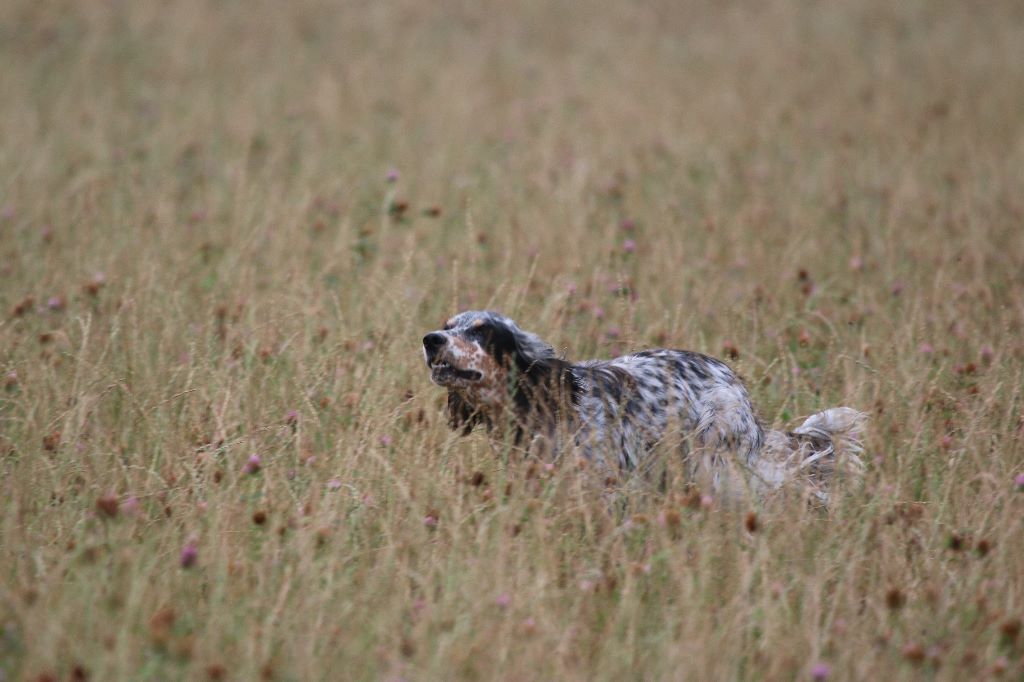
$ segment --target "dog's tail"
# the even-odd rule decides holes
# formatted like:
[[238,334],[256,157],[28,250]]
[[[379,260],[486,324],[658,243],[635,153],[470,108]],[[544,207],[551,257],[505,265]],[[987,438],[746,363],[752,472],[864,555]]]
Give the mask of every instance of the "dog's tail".
[[828,500],[828,487],[835,478],[844,476],[859,478],[864,472],[864,464],[860,456],[864,450],[861,437],[868,415],[849,407],[836,407],[814,414],[807,418],[801,426],[789,432],[771,431],[766,434],[765,444],[755,466],[755,474],[768,489],[777,489],[788,483],[803,481],[820,500]]

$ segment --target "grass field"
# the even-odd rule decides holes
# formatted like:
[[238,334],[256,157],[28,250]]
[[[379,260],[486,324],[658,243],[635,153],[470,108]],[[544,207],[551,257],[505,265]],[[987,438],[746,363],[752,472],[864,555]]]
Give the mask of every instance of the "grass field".
[[[949,680],[1024,677],[1024,394],[1024,10],[1018,2],[764,0],[636,3],[207,1],[13,2],[0,8],[0,680],[349,679]],[[839,491],[827,512],[784,497],[742,509],[626,481],[616,504],[572,463],[549,469],[506,458],[479,433],[460,439],[445,427],[444,391],[429,383],[419,348],[422,334],[460,308],[498,308],[576,359],[665,344],[733,358],[765,422],[780,428],[826,406],[853,405],[871,413],[865,483]]]

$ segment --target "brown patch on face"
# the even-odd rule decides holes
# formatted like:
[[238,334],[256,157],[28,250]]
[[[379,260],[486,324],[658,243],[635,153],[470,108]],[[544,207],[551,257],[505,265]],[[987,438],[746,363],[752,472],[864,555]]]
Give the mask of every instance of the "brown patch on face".
[[482,378],[458,389],[468,400],[478,405],[498,406],[506,401],[508,390],[508,370],[500,364],[476,342],[468,341],[459,337],[451,337],[450,348],[447,354],[448,362],[461,369],[478,371]]

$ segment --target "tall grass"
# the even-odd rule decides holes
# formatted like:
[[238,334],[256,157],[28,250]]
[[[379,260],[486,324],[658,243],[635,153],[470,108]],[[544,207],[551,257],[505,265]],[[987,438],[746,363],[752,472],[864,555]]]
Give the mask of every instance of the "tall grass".
[[[873,2],[514,3],[147,1],[106,3],[8,2],[0,6],[0,504],[0,675],[10,679],[660,679],[959,679],[1024,675],[1022,535],[1024,452],[1024,17],[1018,3]],[[731,511],[709,496],[619,480],[615,504],[584,467],[519,462],[479,434],[462,439],[445,428],[442,391],[428,383],[419,338],[456,309],[499,308],[576,358],[663,344],[733,357],[765,421],[780,427],[821,408],[845,403],[871,412],[867,479],[822,513],[789,498]]]

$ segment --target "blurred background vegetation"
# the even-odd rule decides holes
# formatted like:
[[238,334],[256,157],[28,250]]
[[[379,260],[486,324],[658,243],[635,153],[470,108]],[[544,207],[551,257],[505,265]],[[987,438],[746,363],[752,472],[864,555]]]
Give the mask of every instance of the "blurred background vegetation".
[[[1024,354],[1024,10],[1018,2],[846,1],[571,3],[567,2],[7,2],[0,5],[0,439],[0,671],[10,679],[614,679],[972,678],[1022,675],[1021,475]],[[746,378],[765,422],[779,426],[829,405],[850,404],[872,413],[868,479],[824,514],[783,499],[742,511],[695,505],[687,494],[627,487],[618,506],[572,466],[547,470],[508,458],[479,434],[460,440],[444,427],[443,392],[429,384],[418,349],[422,333],[463,307],[501,309],[575,359],[664,344],[726,357]]]

